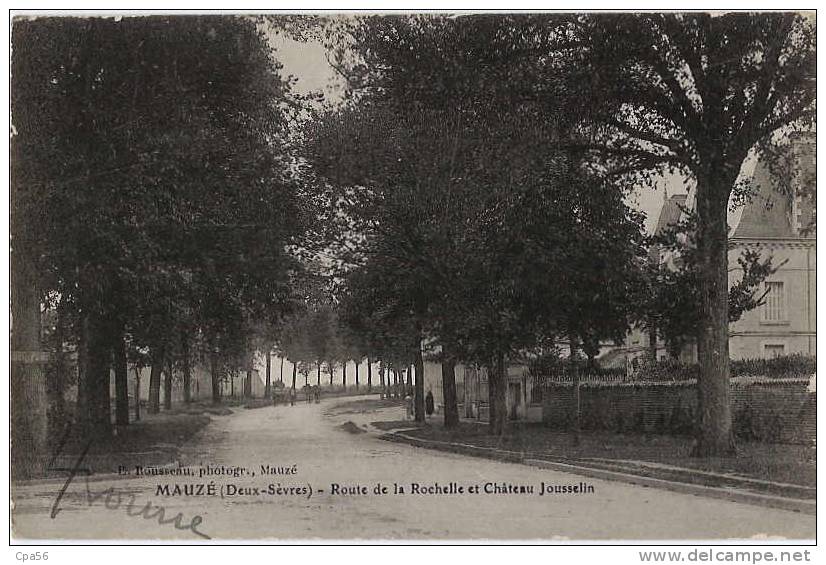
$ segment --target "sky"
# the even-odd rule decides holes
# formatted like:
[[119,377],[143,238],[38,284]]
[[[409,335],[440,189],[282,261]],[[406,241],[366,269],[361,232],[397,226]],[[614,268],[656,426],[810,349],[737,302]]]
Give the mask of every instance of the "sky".
[[683,178],[675,175],[668,175],[662,177],[654,187],[638,187],[629,198],[629,201],[634,208],[641,211],[646,214],[645,227],[647,232],[652,234],[658,220],[660,211],[666,195],[670,197],[675,194],[685,194],[687,191]]
[[341,81],[339,76],[329,64],[325,56],[326,50],[322,45],[316,42],[300,42],[272,33],[268,33],[270,44],[277,50],[277,58],[283,66],[282,75],[292,75],[298,79],[294,88],[300,93],[322,90],[326,96],[333,99],[341,97]]

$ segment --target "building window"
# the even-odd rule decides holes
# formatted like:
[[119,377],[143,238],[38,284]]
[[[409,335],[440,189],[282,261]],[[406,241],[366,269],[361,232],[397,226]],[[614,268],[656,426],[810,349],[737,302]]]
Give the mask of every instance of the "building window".
[[767,282],[763,310],[763,320],[768,322],[785,321],[786,319],[784,286],[784,282]]
[[772,358],[781,356],[785,354],[785,346],[782,344],[765,344],[764,349],[765,357]]

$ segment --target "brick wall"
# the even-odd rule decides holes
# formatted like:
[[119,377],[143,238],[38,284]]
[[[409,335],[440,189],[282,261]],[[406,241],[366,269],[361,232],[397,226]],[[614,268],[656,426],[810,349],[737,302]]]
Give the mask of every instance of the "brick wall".
[[[580,385],[581,425],[583,430],[608,430],[620,432],[689,435],[694,431],[697,410],[696,383],[692,380],[679,383],[585,383]],[[816,434],[816,395],[807,391],[808,379],[796,379],[768,380],[745,377],[732,379],[731,398],[735,433],[743,439],[785,443],[812,443]],[[550,427],[564,429],[571,425],[575,414],[573,385],[564,383],[548,383],[545,390],[542,415],[543,422]]]

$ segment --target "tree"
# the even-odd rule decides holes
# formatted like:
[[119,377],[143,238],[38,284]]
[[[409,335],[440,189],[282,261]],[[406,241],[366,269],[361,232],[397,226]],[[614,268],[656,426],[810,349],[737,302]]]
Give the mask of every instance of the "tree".
[[128,380],[128,369],[125,336],[123,330],[117,332],[112,348],[113,350],[113,359],[112,363],[115,375],[115,391],[116,395],[115,420],[117,425],[121,426],[128,425],[129,421]]
[[[266,374],[265,381],[265,398],[270,398],[272,393],[271,368],[272,351],[269,348],[265,353]],[[282,361],[282,375],[283,373],[283,359]]]
[[137,347],[135,343],[130,339],[127,351],[127,356],[128,360],[132,365],[135,375],[135,387],[134,391],[135,405],[135,413],[134,420],[138,422],[141,418],[141,388],[140,384],[141,376],[141,371],[146,367],[151,365],[151,360],[148,349]]
[[[506,382],[505,359],[542,336],[580,322],[575,329],[591,342],[627,326],[630,299],[619,301],[628,286],[623,262],[637,253],[640,236],[637,221],[621,203],[621,196],[601,198],[603,180],[551,144],[563,135],[558,117],[539,102],[513,96],[532,83],[534,65],[514,66],[511,36],[519,30],[511,19],[416,16],[407,18],[366,18],[349,30],[359,56],[361,94],[351,106],[327,117],[314,132],[313,165],[332,182],[346,187],[341,198],[363,239],[352,260],[359,267],[344,277],[355,287],[377,287],[358,303],[381,313],[385,319],[404,318],[415,328],[410,351],[419,358],[422,337],[434,338],[442,350],[447,426],[458,423],[452,366],[458,358],[487,365],[491,378],[491,431],[504,432]],[[591,308],[587,325],[577,309]],[[606,305],[616,316],[607,328]],[[417,390],[417,408],[423,403],[423,391]],[[554,288],[561,281],[565,290]]]
[[48,414],[47,429],[51,437],[61,437],[71,422],[71,415],[67,413],[66,406],[65,392],[71,386],[77,384],[77,363],[72,360],[71,353],[76,350],[75,335],[72,330],[75,322],[69,318],[74,314],[72,309],[58,303],[46,309],[43,316],[44,322],[42,332],[42,341],[46,350],[50,352],[50,362],[47,366],[46,379],[46,391],[48,399]]
[[[700,300],[699,272],[700,266],[696,241],[696,214],[688,210],[686,216],[679,224],[672,226],[661,234],[652,237],[652,246],[658,256],[663,251],[670,253],[673,260],[665,264],[652,265],[650,271],[651,284],[650,301],[645,310],[647,323],[656,325],[672,357],[677,358],[688,340],[697,340],[701,324],[700,313],[696,307]],[[771,257],[761,260],[759,252],[747,249],[737,260],[742,274],[741,278],[732,284],[728,293],[728,322],[736,322],[746,312],[763,304],[764,293],[760,290],[767,277],[776,272],[778,267],[774,267]]]
[[[366,264],[349,271],[344,288],[340,290],[338,313],[346,329],[340,331],[345,344],[350,340],[348,358],[367,356],[369,365],[371,355],[375,355],[389,366],[406,367],[414,361],[419,341],[410,301],[411,281],[408,273],[399,269],[397,264],[382,254],[372,255],[372,250],[366,250],[372,257]],[[370,355],[361,352],[369,351]]]
[[333,345],[332,309],[329,305],[326,287],[328,281],[316,272],[308,270],[294,272],[293,287],[293,294],[289,308],[289,314],[280,322],[278,339],[281,349],[294,366],[292,387],[295,388],[295,372],[301,372],[307,379],[312,365],[316,366],[317,384],[320,385],[321,364],[330,358]]
[[[338,323],[337,332],[339,336],[339,346],[342,356],[342,361],[345,366],[348,361],[353,361],[355,366],[355,372],[354,376],[356,389],[358,389],[360,384],[359,377],[359,370],[361,362],[371,353],[366,337],[367,329],[364,327],[365,317],[356,312],[351,311],[348,319],[346,313],[342,313],[342,310],[339,304],[337,319]],[[368,361],[368,374],[369,372],[369,359]]]
[[191,400],[191,342],[190,333],[185,330],[181,330],[181,362],[183,393],[183,399],[184,403],[189,404]]
[[783,142],[794,128],[806,128],[814,121],[815,81],[815,24],[811,16],[791,13],[666,14],[585,15],[546,21],[558,33],[549,35],[546,45],[537,44],[538,52],[549,53],[547,75],[561,80],[565,92],[536,92],[537,96],[573,109],[578,99],[592,101],[581,117],[582,141],[575,148],[598,157],[615,173],[634,171],[648,174],[666,169],[680,172],[696,182],[697,244],[699,301],[698,351],[702,370],[698,385],[699,431],[695,454],[704,456],[723,455],[734,451],[729,395],[727,227],[726,212],[732,195],[750,189],[737,181],[742,165],[753,151],[770,158],[773,146]]
[[[285,173],[288,156],[283,150],[286,121],[283,103],[288,95],[288,84],[281,79],[264,35],[246,18],[188,17],[150,17],[118,20],[95,18],[43,18],[14,21],[14,137],[12,141],[13,179],[24,188],[17,239],[27,242],[27,254],[37,259],[38,289],[75,308],[81,363],[78,418],[85,434],[95,438],[109,435],[108,379],[113,347],[127,330],[141,345],[149,345],[158,366],[152,384],[154,408],[160,373],[179,311],[190,309],[198,322],[210,327],[208,298],[219,298],[237,311],[266,305],[277,308],[284,293],[284,244],[297,230],[302,217]],[[207,335],[220,330],[213,324]]]

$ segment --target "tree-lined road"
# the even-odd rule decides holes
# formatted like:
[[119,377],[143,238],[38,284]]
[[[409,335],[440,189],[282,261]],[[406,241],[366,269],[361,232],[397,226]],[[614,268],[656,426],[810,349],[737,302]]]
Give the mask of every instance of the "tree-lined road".
[[[21,538],[124,539],[199,540],[187,527],[197,514],[203,518],[194,528],[214,539],[318,540],[389,539],[603,540],[608,539],[657,540],[783,537],[791,539],[814,539],[816,517],[783,511],[586,478],[519,465],[435,452],[379,440],[374,433],[357,433],[355,424],[402,417],[402,407],[370,413],[347,413],[332,408],[343,401],[332,398],[321,403],[237,411],[234,415],[215,418],[184,455],[183,465],[243,466],[256,473],[255,477],[229,478],[225,476],[200,478],[148,477],[89,481],[90,500],[83,478],[78,477],[69,487],[53,520],[49,511],[63,481],[40,482],[19,488],[15,496],[15,535]],[[470,487],[487,483],[533,486],[538,490],[541,484],[594,486],[592,494],[414,494],[392,495],[394,481],[407,489],[412,482]],[[187,496],[173,496],[174,485],[208,485],[211,479],[219,490],[233,484],[242,489],[258,488],[260,493],[223,497],[194,492]],[[180,528],[129,514],[133,494],[132,514],[138,514],[149,501],[153,512],[163,506],[166,520],[181,512]],[[270,484],[288,488],[312,485],[313,495],[264,493]],[[367,486],[368,495],[333,495],[330,488],[333,483],[348,487]],[[296,474],[261,476],[261,466],[288,468],[296,464]],[[387,495],[371,493],[377,482],[390,487]],[[170,485],[170,496],[155,496],[158,485]],[[93,498],[111,486],[113,495]]]

